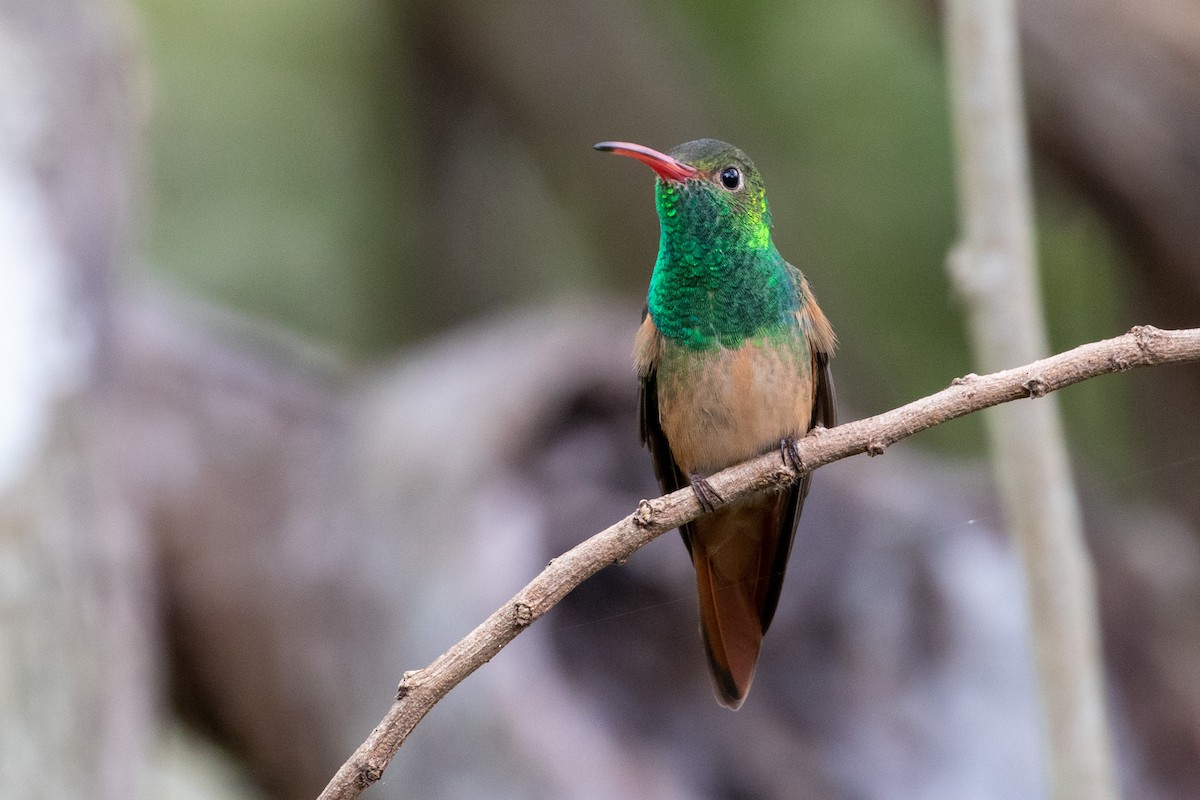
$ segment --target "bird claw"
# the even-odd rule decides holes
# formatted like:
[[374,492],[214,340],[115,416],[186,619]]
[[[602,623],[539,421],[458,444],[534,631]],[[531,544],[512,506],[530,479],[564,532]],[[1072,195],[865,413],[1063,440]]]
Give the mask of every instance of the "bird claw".
[[797,441],[795,437],[790,436],[780,440],[780,451],[782,460],[785,466],[787,466],[798,471],[802,471],[804,466],[799,453]]
[[705,478],[698,474],[694,474],[689,476],[692,488],[698,502],[704,512],[709,513],[715,510],[718,506],[724,502],[722,497],[712,487]]

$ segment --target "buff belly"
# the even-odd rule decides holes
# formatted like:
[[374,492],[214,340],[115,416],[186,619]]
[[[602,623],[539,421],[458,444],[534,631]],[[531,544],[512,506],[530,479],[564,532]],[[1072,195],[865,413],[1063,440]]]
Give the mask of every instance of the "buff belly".
[[812,417],[813,391],[812,356],[803,335],[748,342],[738,348],[715,348],[696,352],[664,340],[660,353],[657,375],[659,419],[677,465],[687,474],[708,474],[778,446],[782,438],[806,434]]

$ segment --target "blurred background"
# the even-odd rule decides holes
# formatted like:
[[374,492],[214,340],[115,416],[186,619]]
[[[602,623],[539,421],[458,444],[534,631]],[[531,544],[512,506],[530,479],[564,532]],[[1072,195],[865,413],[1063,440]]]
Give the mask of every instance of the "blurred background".
[[[923,0],[687,2],[307,0],[0,0],[0,345],[0,629],[0,795],[16,797],[312,798],[384,713],[402,672],[425,665],[525,583],[548,559],[657,494],[648,457],[637,445],[630,349],[658,241],[650,171],[590,150],[595,141],[620,138],[662,149],[705,135],[732,141],[750,154],[766,178],[780,250],[806,272],[842,343],[834,365],[842,420],[871,415],[937,390],[973,369],[944,261],[956,230],[945,69],[937,4]],[[977,416],[932,430],[877,459],[840,461],[817,475],[753,694],[736,716],[713,702],[697,633],[690,564],[673,533],[588,583],[433,710],[368,797],[1034,798],[1045,794],[1042,742],[1019,566],[995,504]],[[1019,4],[1043,288],[1054,350],[1120,334],[1135,324],[1194,328],[1200,318],[1200,3],[1183,0],[1028,0]],[[1098,575],[1114,734],[1128,798],[1200,797],[1200,370],[1176,367],[1098,379],[1060,395]]]

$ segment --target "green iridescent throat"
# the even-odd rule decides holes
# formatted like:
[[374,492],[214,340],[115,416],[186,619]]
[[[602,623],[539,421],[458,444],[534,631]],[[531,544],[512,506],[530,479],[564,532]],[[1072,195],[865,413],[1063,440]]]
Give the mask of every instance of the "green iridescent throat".
[[655,196],[661,225],[660,249],[649,287],[648,308],[658,330],[667,338],[694,350],[739,346],[748,339],[782,333],[795,328],[799,297],[793,274],[770,239],[770,214],[761,193],[741,206],[734,203],[729,194],[706,182],[694,180],[682,184],[659,180]]

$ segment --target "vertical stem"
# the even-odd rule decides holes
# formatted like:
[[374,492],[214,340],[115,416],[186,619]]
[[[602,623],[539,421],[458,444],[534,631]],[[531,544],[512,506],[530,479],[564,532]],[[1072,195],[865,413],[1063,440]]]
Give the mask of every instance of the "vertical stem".
[[[1024,111],[1020,92],[1016,20],[1013,0],[945,0],[945,31],[955,136],[961,240],[949,257],[950,277],[966,305],[973,349],[981,373],[1036,360],[1048,351],[1036,274]],[[1014,532],[1025,563],[1036,664],[1046,721],[1054,800],[1113,800],[1117,797],[1104,701],[1104,685],[1092,572],[1082,533],[1082,525],[1055,397],[1034,403],[1006,405],[986,413],[993,463],[1009,526]]]

